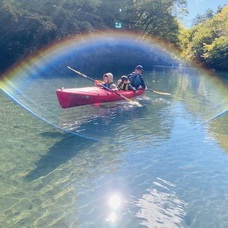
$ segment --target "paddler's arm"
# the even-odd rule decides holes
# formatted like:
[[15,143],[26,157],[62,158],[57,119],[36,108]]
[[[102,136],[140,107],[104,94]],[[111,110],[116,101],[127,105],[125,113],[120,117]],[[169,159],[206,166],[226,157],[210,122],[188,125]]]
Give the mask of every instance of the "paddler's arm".
[[95,83],[95,87],[96,86],[102,87],[103,83],[103,81],[99,80],[95,80],[94,85]]

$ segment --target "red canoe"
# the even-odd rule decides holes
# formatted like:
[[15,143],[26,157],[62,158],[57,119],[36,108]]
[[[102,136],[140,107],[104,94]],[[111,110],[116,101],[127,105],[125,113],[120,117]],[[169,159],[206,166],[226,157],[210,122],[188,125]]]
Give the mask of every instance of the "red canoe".
[[79,88],[57,89],[56,92],[59,103],[62,108],[68,108],[77,106],[93,104],[98,103],[110,102],[117,101],[125,99],[123,98],[125,97],[129,99],[138,95],[142,95],[144,92],[144,90],[137,90],[136,93],[132,91],[117,91],[116,93],[99,87],[82,87],[84,88]]

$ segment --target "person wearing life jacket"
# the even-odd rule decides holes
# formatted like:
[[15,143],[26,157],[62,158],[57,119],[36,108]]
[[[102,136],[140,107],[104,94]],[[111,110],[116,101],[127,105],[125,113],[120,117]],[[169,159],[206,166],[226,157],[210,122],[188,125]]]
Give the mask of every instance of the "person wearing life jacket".
[[134,88],[138,90],[139,89],[145,90],[146,88],[146,86],[144,80],[142,76],[143,67],[141,65],[137,65],[135,68],[135,71],[128,75],[128,80],[129,78],[130,83]]
[[110,73],[105,73],[103,76],[103,81],[97,80],[95,80],[95,85],[98,86],[105,87],[112,90],[118,90],[117,86],[113,83],[113,74],[109,72]]
[[125,75],[123,75],[120,80],[119,79],[117,83],[118,85],[118,89],[121,90],[127,90],[136,91],[136,89],[131,85],[129,80],[127,76]]

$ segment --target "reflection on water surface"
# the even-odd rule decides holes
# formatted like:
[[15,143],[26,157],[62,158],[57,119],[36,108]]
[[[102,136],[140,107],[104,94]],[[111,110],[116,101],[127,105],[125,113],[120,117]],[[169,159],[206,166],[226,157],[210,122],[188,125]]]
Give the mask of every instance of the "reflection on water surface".
[[[173,96],[162,96],[149,92],[138,100],[143,106],[139,108],[130,106],[125,101],[101,106],[89,106],[64,110],[59,107],[55,95],[55,89],[64,84],[81,86],[85,81],[66,80],[66,78],[40,78],[31,82],[30,86],[17,90],[13,95],[24,105],[33,112],[52,123],[75,132],[80,137],[62,132],[33,117],[1,94],[1,122],[0,185],[0,223],[5,227],[35,226],[40,227],[137,227],[141,226],[154,227],[207,227],[219,225],[224,228],[228,223],[226,211],[228,204],[227,197],[228,169],[227,144],[228,134],[226,125],[228,116],[225,114],[215,119],[209,120],[227,107],[227,88],[220,78],[212,78],[188,69],[166,68],[144,73],[149,87],[162,91],[170,92]],[[92,138],[97,140],[87,140]]]

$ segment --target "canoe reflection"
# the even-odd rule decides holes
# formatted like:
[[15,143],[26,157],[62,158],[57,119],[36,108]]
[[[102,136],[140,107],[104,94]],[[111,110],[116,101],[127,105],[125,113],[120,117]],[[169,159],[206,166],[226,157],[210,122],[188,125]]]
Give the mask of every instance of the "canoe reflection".
[[141,107],[132,106],[127,103],[116,103],[115,105],[111,105],[89,106],[64,110],[63,111],[58,124],[62,129],[73,132],[87,138],[92,138],[98,140],[111,140],[115,134],[123,132],[127,137],[128,133],[127,130],[131,124],[132,127],[136,119],[142,119],[145,114],[147,108],[145,106]]
[[163,123],[162,120],[163,116],[160,115],[160,110],[169,106],[165,100],[154,100],[152,105],[146,104],[152,100],[139,101],[144,105],[140,107],[133,106],[125,102],[108,104],[97,106],[87,106],[63,110],[59,119],[58,125],[65,130],[70,131],[83,137],[103,141],[114,142],[122,142],[131,139],[135,140],[139,137],[148,137],[159,134],[169,135],[169,128],[172,123],[165,123],[165,128],[162,127]]

